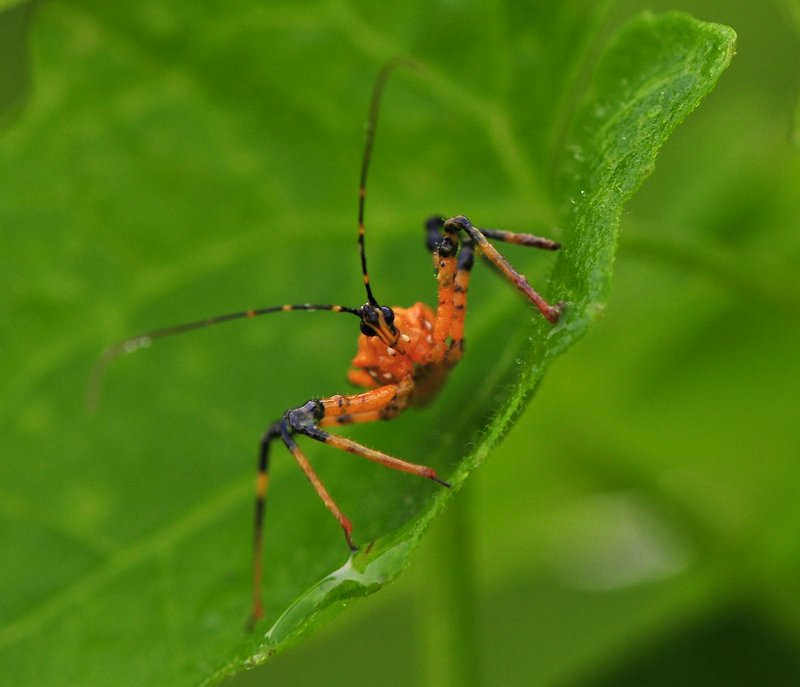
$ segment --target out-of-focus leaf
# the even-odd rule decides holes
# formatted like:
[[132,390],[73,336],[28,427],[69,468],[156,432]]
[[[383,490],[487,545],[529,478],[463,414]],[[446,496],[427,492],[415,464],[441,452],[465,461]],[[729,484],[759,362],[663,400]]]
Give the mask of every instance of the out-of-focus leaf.
[[28,52],[26,43],[27,31],[34,9],[34,0],[20,1],[0,4],[0,55],[0,124],[4,123],[21,105],[29,89],[29,67]]

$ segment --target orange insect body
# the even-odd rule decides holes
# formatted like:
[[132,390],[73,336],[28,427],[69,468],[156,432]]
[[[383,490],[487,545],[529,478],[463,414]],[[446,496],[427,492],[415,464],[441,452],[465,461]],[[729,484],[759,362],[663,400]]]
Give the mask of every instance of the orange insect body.
[[399,334],[397,342],[394,346],[389,346],[376,336],[371,337],[361,334],[358,340],[358,350],[352,362],[353,369],[349,371],[348,378],[353,384],[367,388],[372,388],[389,383],[395,383],[414,375],[415,367],[430,364],[434,347],[433,330],[436,317],[431,309],[426,303],[419,302],[408,308],[392,307],[395,314],[395,326]]

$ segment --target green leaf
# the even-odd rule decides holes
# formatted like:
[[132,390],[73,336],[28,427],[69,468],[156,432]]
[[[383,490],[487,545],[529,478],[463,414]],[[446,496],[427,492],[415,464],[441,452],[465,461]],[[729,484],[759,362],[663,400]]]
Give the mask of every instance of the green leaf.
[[0,125],[4,124],[22,105],[29,89],[29,68],[25,43],[26,32],[33,14],[34,4],[32,0],[0,3],[0,44],[3,48],[0,54]]
[[[263,660],[325,622],[352,599],[372,593],[399,575],[428,525],[508,430],[552,360],[583,334],[601,309],[608,287],[622,205],[652,169],[654,156],[670,131],[710,90],[732,55],[733,32],[680,15],[639,18],[610,42],[584,90],[585,61],[605,9],[584,15],[579,3],[555,3],[538,13],[517,6],[435,10],[423,21],[405,4],[396,8],[229,4],[223,9],[186,3],[122,5],[90,2],[47,6],[37,21],[33,50],[39,69],[30,108],[0,142],[3,236],[13,260],[1,279],[5,332],[13,331],[2,361],[3,456],[0,472],[0,547],[8,552],[0,578],[0,658],[13,684],[198,684]],[[298,301],[359,303],[362,298],[353,243],[356,176],[370,83],[382,60],[402,52],[426,65],[427,76],[397,75],[386,97],[370,183],[367,244],[374,289],[389,304],[429,298],[434,286],[418,227],[429,213],[466,213],[478,224],[541,232],[556,218],[566,230],[547,294],[570,303],[555,329],[530,312],[506,283],[475,270],[468,321],[469,352],[436,403],[387,425],[356,427],[348,435],[409,460],[431,464],[453,481],[451,492],[311,445],[305,449],[351,521],[362,551],[350,560],[337,527],[286,455],[275,455],[267,519],[265,624],[251,636],[242,632],[248,604],[252,472],[259,435],[285,408],[312,396],[339,392],[356,335],[349,320],[326,314],[287,315],[176,339],[120,361],[108,373],[100,413],[87,418],[80,406],[89,369],[101,346],[142,329],[253,305]],[[507,255],[539,284],[553,258],[509,249]]]
[[[785,5],[788,12],[796,34],[800,36],[800,0],[785,0]],[[796,101],[793,120],[792,137],[795,145],[800,145],[800,97]]]

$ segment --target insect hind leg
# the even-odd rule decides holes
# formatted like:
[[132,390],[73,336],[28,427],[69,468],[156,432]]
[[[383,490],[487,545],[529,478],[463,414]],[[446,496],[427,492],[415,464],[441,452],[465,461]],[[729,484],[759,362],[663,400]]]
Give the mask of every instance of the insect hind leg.
[[294,440],[293,433],[296,429],[287,422],[282,422],[281,427],[281,438],[312,485],[326,507],[336,519],[342,527],[347,544],[351,551],[355,552],[358,548],[353,541],[351,534],[352,526],[349,520],[341,511],[319,478],[305,455]]
[[254,515],[253,564],[253,605],[251,615],[247,623],[247,629],[251,630],[256,622],[263,616],[263,602],[261,593],[263,572],[263,530],[266,496],[268,488],[269,474],[269,450],[271,442],[280,436],[280,422],[272,424],[262,438],[260,443],[257,476],[256,481]]
[[[353,541],[351,522],[342,512],[323,484],[294,438],[294,434],[302,434],[315,440],[368,459],[390,468],[424,477],[446,487],[450,487],[432,468],[407,462],[362,445],[349,439],[331,434],[319,427],[324,420],[338,424],[366,422],[392,417],[402,409],[402,404],[395,409],[394,403],[405,398],[414,386],[388,385],[365,393],[311,401],[285,412],[282,419],[270,426],[261,441],[256,488],[253,579],[253,610],[247,626],[250,630],[256,621],[263,616],[263,605],[261,593],[262,577],[263,522],[268,481],[269,449],[272,441],[279,438],[293,456],[326,507],[341,526],[348,546],[354,553],[358,548]],[[347,414],[336,412],[343,409],[355,411]]]
[[293,432],[306,425],[314,422],[318,402],[310,401],[303,406],[286,412],[281,420],[271,425],[264,435],[260,444],[254,518],[253,575],[253,608],[246,626],[249,631],[264,614],[262,594],[263,566],[263,539],[265,504],[268,485],[269,450],[272,441],[279,438],[290,452],[326,507],[334,516],[342,528],[350,551],[358,550],[351,537],[352,525],[341,511],[326,489],[292,436]]
[[[321,428],[321,424],[349,424],[391,418],[403,409],[406,399],[413,389],[410,379],[406,384],[388,385],[359,394],[333,397],[309,402],[302,407],[288,412],[285,416],[293,432],[301,433],[317,441],[375,462],[392,469],[426,478],[447,487],[451,486],[439,477],[434,469],[426,466],[408,462],[365,446],[345,437],[329,433]],[[343,409],[353,411],[342,414]]]

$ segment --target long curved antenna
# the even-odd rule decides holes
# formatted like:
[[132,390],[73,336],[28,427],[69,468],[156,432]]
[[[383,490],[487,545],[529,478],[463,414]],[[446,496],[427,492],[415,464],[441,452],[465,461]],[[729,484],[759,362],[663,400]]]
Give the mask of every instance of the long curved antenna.
[[384,90],[389,77],[397,67],[402,66],[419,69],[418,65],[410,59],[403,57],[395,57],[387,62],[378,74],[373,89],[366,130],[366,139],[360,177],[358,207],[358,241],[362,273],[368,301],[372,305],[378,305],[372,291],[368,274],[365,247],[365,226],[364,219],[367,176],[372,154],[372,150],[375,138],[379,111]]
[[145,332],[113,344],[104,350],[94,367],[90,379],[86,398],[87,406],[91,408],[96,407],[99,397],[100,387],[105,370],[112,361],[125,354],[133,352],[139,349],[149,347],[154,340],[172,336],[240,319],[249,319],[263,315],[279,312],[304,311],[321,311],[344,312],[360,316],[359,310],[345,306],[329,304],[290,304],[239,311]]

